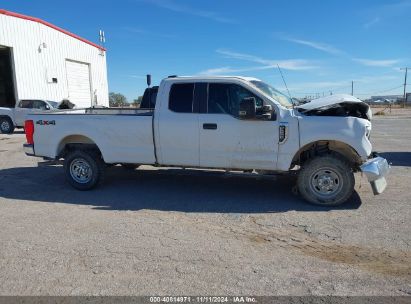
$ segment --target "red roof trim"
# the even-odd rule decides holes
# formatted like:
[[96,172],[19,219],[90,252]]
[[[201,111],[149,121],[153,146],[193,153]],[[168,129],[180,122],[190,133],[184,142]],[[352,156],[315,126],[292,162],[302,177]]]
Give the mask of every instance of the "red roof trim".
[[0,14],[1,14],[14,17],[31,21],[39,23],[54,29],[74,38],[93,46],[101,50],[106,51],[106,49],[97,44],[94,43],[81,37],[61,28],[54,25],[41,19],[21,14],[12,12],[2,9],[0,9]]

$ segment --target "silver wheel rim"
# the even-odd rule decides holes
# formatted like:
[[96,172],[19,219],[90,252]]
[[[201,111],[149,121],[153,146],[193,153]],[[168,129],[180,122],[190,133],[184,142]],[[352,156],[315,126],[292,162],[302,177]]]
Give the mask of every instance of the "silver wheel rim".
[[10,125],[8,121],[6,120],[7,121],[3,121],[0,126],[0,127],[2,131],[6,131],[6,132],[10,130]]
[[70,165],[70,174],[73,179],[78,183],[83,184],[88,183],[92,178],[93,172],[91,167],[89,163],[85,160],[81,158],[77,158],[72,161]]
[[343,180],[341,174],[332,168],[324,167],[326,168],[321,168],[315,171],[310,177],[310,187],[312,191],[318,196],[322,198],[332,198],[340,192],[343,187]]

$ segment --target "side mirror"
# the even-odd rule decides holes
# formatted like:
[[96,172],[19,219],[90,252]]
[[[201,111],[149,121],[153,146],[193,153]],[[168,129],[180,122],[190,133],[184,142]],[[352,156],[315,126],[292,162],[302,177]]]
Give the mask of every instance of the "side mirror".
[[245,98],[241,101],[239,109],[239,117],[242,119],[252,119],[256,118],[256,99],[253,97],[249,97]]
[[267,105],[263,105],[262,110],[263,113],[268,113],[272,112],[272,106],[268,104]]
[[151,85],[151,75],[149,74],[146,75],[147,86],[150,87]]
[[49,105],[45,105],[45,110],[50,110],[50,106]]
[[265,105],[263,105],[261,111],[261,115],[257,115],[257,118],[264,120],[275,120],[276,118],[275,112],[273,110],[271,105],[267,104]]

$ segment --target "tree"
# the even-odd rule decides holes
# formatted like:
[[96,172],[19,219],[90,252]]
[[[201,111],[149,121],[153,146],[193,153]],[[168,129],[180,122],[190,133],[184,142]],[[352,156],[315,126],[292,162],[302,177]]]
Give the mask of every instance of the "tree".
[[127,99],[125,96],[119,93],[110,92],[109,95],[109,106],[112,107],[122,107],[128,104]]
[[139,96],[138,98],[133,100],[132,105],[137,108],[139,108],[141,104],[143,96]]

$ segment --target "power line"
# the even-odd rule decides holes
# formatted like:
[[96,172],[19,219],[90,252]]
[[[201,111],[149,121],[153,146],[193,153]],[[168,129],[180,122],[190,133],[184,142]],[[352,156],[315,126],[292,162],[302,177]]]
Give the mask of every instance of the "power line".
[[[402,85],[391,88],[379,91],[370,93],[356,93],[356,95],[375,95],[390,91],[403,87],[403,85]],[[317,92],[300,92],[296,91],[298,92],[294,92],[294,94],[301,95],[315,95],[319,93]],[[334,93],[337,92],[344,91],[349,88],[345,87],[347,88],[341,88],[334,90],[326,90]],[[411,84],[406,84],[409,85]]]
[[398,86],[393,88],[387,89],[381,91],[370,93],[358,93],[355,95],[374,95],[379,94],[390,91],[403,87],[403,85]]

